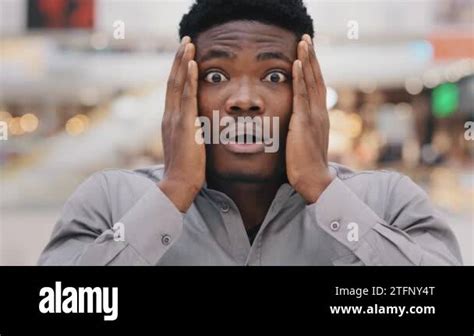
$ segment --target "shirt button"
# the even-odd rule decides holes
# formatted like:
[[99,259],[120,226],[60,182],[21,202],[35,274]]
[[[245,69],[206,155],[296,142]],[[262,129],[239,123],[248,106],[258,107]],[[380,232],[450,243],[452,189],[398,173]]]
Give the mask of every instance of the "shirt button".
[[333,231],[338,231],[340,228],[340,223],[337,221],[333,221],[330,225],[330,229]]
[[161,240],[162,244],[166,246],[170,244],[171,242],[171,236],[167,234],[163,234]]
[[223,202],[221,205],[221,211],[225,213],[227,213],[230,209],[230,207],[228,203],[227,202]]

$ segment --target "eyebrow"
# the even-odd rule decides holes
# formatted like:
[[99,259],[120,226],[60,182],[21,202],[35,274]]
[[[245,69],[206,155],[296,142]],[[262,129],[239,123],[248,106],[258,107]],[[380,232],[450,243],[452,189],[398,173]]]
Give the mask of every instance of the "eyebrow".
[[265,52],[257,55],[257,60],[259,61],[263,61],[267,60],[276,59],[282,60],[286,62],[291,64],[292,62],[289,57],[280,52]]
[[236,57],[236,55],[234,53],[222,50],[215,49],[211,49],[198,60],[199,62],[203,62],[207,61],[211,59],[218,58],[224,58],[231,59]]
[[[209,61],[209,60],[217,58],[232,59],[236,57],[235,53],[227,51],[215,49],[211,49],[202,56],[198,61],[201,62]],[[284,54],[280,52],[264,52],[257,55],[257,61],[262,61],[274,59],[279,59],[291,64],[292,62],[289,57]]]

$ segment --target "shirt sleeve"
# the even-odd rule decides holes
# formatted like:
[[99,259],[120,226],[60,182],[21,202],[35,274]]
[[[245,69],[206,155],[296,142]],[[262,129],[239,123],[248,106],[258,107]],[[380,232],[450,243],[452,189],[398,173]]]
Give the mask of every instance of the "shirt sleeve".
[[380,198],[386,200],[384,213],[381,218],[340,179],[336,177],[321,195],[317,202],[307,206],[310,220],[314,221],[319,227],[350,251],[340,264],[365,265],[461,265],[461,258],[459,248],[455,237],[450,229],[443,221],[431,204],[425,192],[408,177],[397,174],[399,178],[393,187],[388,188],[388,197],[380,194]]
[[118,221],[112,221],[113,215],[103,173],[96,173],[79,186],[65,204],[59,219],[53,231],[51,239],[40,257],[38,265],[155,265],[178,238],[182,230],[184,216],[163,193],[155,183],[151,182],[145,191],[121,217]]

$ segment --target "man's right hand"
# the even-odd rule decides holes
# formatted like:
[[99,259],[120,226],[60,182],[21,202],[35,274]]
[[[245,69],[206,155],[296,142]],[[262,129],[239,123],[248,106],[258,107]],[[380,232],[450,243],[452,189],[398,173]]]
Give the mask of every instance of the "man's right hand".
[[195,123],[198,113],[197,100],[198,78],[198,64],[194,61],[195,53],[195,47],[188,36],[184,37],[176,54],[167,85],[166,101],[162,125],[162,139],[164,151],[165,170],[163,178],[157,185],[182,213],[188,210],[197,194],[204,184],[205,178],[205,146],[195,141],[195,134],[198,129]]

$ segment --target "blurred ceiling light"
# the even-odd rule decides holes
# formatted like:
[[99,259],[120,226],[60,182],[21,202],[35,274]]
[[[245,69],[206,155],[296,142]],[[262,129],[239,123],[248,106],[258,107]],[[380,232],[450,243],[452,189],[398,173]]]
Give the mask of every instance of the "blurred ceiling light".
[[21,126],[20,119],[19,117],[11,118],[8,124],[8,127],[10,134],[15,135],[20,135],[24,133],[24,131]]
[[336,91],[332,88],[331,87],[327,87],[326,89],[327,91],[327,95],[326,99],[327,107],[328,110],[332,109],[337,103],[338,99],[338,95]]
[[0,112],[0,121],[3,121],[8,123],[9,121],[12,117],[12,115],[8,112],[3,110],[1,111]]
[[405,88],[408,93],[412,95],[416,95],[422,92],[423,88],[423,84],[422,80],[416,77],[410,77],[412,78],[407,78],[405,82]]
[[81,120],[83,124],[85,129],[87,129],[88,128],[90,123],[90,118],[86,115],[82,114],[78,114],[74,117],[79,119]]
[[72,136],[76,136],[82,134],[85,130],[86,127],[82,119],[75,116],[67,121],[65,128],[67,133]]
[[38,128],[39,122],[38,118],[33,114],[29,113],[24,115],[20,118],[20,125],[22,129],[26,132],[33,132]]
[[445,77],[447,81],[454,83],[460,80],[463,75],[458,63],[457,62],[449,65],[444,69],[444,77]]
[[364,80],[359,83],[359,89],[363,92],[367,94],[370,94],[376,91],[377,87],[377,83],[375,81],[369,80]]
[[88,106],[92,106],[97,105],[99,101],[99,97],[98,92],[95,88],[84,88],[79,91],[79,100],[82,105]]
[[433,88],[437,86],[441,83],[441,77],[437,71],[432,69],[425,72],[425,73],[423,76],[423,82],[425,87],[429,88]]
[[444,74],[447,80],[450,82],[454,83],[458,81],[462,78],[468,76],[473,73],[474,73],[474,68],[471,68],[471,60],[467,59],[463,59],[455,62],[447,66],[445,70],[444,69]]
[[108,47],[108,42],[107,35],[102,33],[94,33],[91,35],[90,42],[92,47],[96,50],[102,50]]

